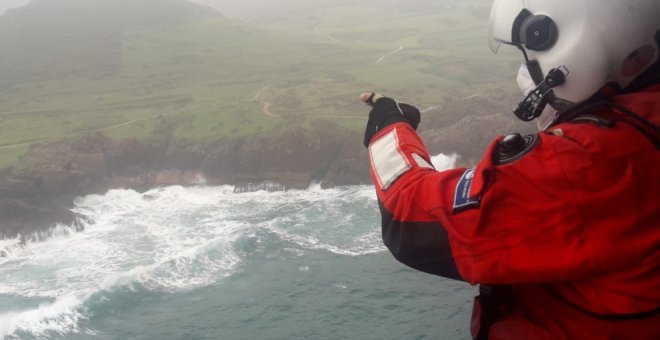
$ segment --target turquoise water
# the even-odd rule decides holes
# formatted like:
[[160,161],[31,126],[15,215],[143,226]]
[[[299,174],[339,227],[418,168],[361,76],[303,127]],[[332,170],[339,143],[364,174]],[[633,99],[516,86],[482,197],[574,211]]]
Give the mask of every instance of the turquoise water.
[[379,216],[373,188],[365,186],[343,187],[327,190],[314,186],[306,190],[270,193],[264,192],[234,194],[231,186],[220,187],[172,187],[156,189],[143,194],[128,190],[114,190],[104,195],[90,196],[76,200],[76,211],[90,219],[83,232],[74,232],[63,225],[51,236],[21,246],[16,239],[0,241],[5,256],[0,258],[0,334],[6,339],[469,339],[468,325],[474,287],[413,271],[396,262],[382,245],[379,229]]

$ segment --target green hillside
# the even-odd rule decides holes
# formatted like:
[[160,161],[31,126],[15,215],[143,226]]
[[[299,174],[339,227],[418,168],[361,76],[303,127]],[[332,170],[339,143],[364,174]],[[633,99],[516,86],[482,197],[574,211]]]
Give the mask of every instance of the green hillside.
[[[515,63],[513,57],[494,58],[487,49],[485,29],[487,6],[483,1],[467,1],[432,12],[414,9],[399,13],[367,6],[341,5],[325,7],[312,14],[314,28],[295,32],[283,27],[274,29],[225,17],[209,8],[178,0],[35,0],[27,6],[10,11],[0,18],[0,129],[0,166],[13,165],[32,143],[77,136],[96,131],[115,137],[150,138],[162,132],[164,128],[173,129],[175,138],[204,143],[220,138],[279,133],[292,124],[306,125],[317,119],[325,119],[358,131],[365,122],[366,109],[355,99],[358,93],[372,89],[394,94],[423,108],[440,104],[449,99],[483,93],[512,92]],[[434,119],[458,119],[449,114]]]

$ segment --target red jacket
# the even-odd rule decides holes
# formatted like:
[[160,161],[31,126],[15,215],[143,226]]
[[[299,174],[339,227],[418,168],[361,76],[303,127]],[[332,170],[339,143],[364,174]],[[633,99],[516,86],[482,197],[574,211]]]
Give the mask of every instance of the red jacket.
[[[407,123],[396,123],[385,128],[372,139],[369,148],[373,177],[381,207],[384,241],[395,257],[413,268],[475,284],[503,284],[511,287],[510,308],[490,329],[490,338],[517,339],[660,339],[660,152],[635,125],[620,121],[610,124],[608,120],[584,117],[560,124],[547,131],[523,138],[508,137],[518,142],[503,142],[504,136],[493,142],[476,169],[457,169],[439,172],[432,168],[427,150],[417,133]],[[660,86],[654,86],[644,91],[613,97],[614,102],[660,125]],[[619,111],[607,106],[585,112],[603,117],[623,117]]]

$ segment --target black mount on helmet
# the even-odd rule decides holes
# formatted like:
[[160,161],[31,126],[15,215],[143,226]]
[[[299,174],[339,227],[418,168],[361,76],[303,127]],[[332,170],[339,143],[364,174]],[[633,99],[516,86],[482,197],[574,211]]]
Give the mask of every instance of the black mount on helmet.
[[540,116],[543,110],[550,100],[552,96],[552,89],[565,83],[566,77],[569,73],[568,69],[561,65],[560,67],[550,70],[544,80],[533,89],[518,106],[514,111],[514,114],[520,119],[524,121],[530,121]]

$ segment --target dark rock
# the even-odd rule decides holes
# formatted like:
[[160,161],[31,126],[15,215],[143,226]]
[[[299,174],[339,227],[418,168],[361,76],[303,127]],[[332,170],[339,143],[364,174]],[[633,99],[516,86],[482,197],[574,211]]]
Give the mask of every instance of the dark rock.
[[49,199],[35,198],[20,200],[22,199],[0,198],[0,226],[2,226],[2,231],[0,235],[9,236],[14,236],[18,234],[24,235],[33,233],[55,225],[57,223],[72,225],[76,218],[75,214],[71,212],[73,197],[63,196]]
[[[466,99],[452,101],[442,106],[425,113],[420,133],[431,153],[436,154],[440,153],[449,154],[456,153],[461,156],[461,165],[474,165],[481,159],[490,143],[498,136],[516,132],[526,134],[536,132],[536,127],[534,123],[525,123],[516,119],[511,112],[511,104],[517,99],[513,96],[497,97],[480,96]],[[443,117],[448,115],[452,116],[448,123]],[[426,124],[424,124],[424,118],[427,118]]]

